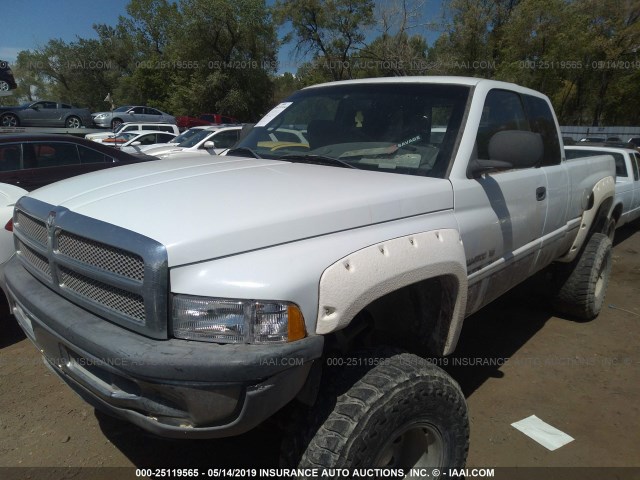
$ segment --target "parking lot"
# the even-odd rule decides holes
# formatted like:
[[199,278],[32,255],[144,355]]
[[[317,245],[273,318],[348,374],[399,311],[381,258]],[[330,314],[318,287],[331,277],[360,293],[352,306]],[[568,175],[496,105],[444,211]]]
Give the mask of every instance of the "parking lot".
[[[524,285],[466,320],[456,354],[448,359],[446,368],[460,383],[468,401],[471,423],[471,444],[467,467],[640,467],[640,352],[640,229],[634,225],[616,232],[613,271],[604,309],[598,318],[590,322],[580,323],[556,317],[536,292],[544,283]],[[0,323],[0,467],[195,467],[278,467],[279,433],[269,424],[241,437],[220,440],[194,441],[166,440],[149,435],[134,427],[95,412],[45,368],[36,349],[24,337],[11,316],[3,312]],[[548,450],[512,427],[511,423],[524,419],[533,414],[574,438],[572,442],[554,451]],[[620,478],[638,478],[639,470],[632,470]],[[598,473],[597,478],[612,478],[606,471]],[[542,472],[529,478],[550,478]],[[47,478],[63,478],[63,472]]]

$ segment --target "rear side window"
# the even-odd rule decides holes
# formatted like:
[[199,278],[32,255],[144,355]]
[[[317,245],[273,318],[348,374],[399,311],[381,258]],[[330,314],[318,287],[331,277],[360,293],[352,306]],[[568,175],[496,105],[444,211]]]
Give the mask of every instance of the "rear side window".
[[18,144],[11,144],[7,145],[0,145],[0,171],[6,171],[21,170],[21,146]]
[[166,132],[173,133],[174,129],[170,126],[159,126],[156,128],[160,131]]
[[80,160],[76,145],[68,143],[45,142],[41,143],[36,143],[32,144],[35,163],[35,168],[44,168],[79,164]]
[[80,158],[82,164],[113,162],[112,158],[102,153],[92,149],[79,145],[77,146]]
[[634,180],[636,181],[640,180],[640,174],[638,164],[639,161],[640,163],[640,155],[636,153],[633,156],[636,158],[631,157],[631,162],[634,174]]
[[128,126],[127,126],[123,129],[120,131],[125,132],[130,131],[139,130],[139,126],[135,125],[130,125]]
[[523,98],[532,131],[540,134],[543,141],[544,151],[542,165],[545,166],[561,164],[561,149],[557,130],[552,112],[547,102],[541,98],[523,94]]

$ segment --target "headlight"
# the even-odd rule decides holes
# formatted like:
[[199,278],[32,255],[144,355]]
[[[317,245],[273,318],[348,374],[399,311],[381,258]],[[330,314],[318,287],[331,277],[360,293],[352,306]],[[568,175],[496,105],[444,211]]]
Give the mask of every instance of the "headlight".
[[106,118],[107,116],[107,114],[99,114],[94,117],[95,119],[99,119]]
[[222,343],[283,343],[298,340],[305,337],[306,333],[303,316],[298,306],[290,302],[224,299],[181,295],[174,295],[173,300],[173,333],[176,338]]

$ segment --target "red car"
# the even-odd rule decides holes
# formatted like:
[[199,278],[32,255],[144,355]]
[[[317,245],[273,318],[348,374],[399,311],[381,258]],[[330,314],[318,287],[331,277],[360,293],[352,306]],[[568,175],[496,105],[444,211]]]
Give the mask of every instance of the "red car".
[[240,123],[236,118],[226,115],[211,113],[207,113],[197,116],[199,117],[185,116],[180,116],[176,117],[176,123],[180,130],[191,128],[197,126],[204,126],[218,124],[236,124]]

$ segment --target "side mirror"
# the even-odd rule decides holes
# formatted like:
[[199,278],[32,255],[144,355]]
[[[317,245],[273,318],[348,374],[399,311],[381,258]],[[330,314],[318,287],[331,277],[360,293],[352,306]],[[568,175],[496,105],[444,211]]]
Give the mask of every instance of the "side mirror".
[[141,142],[140,141],[136,141],[132,143],[131,146],[137,146],[141,145]]
[[206,141],[203,145],[203,148],[207,150],[210,150],[215,148],[215,144],[214,141],[208,140],[210,141]]

